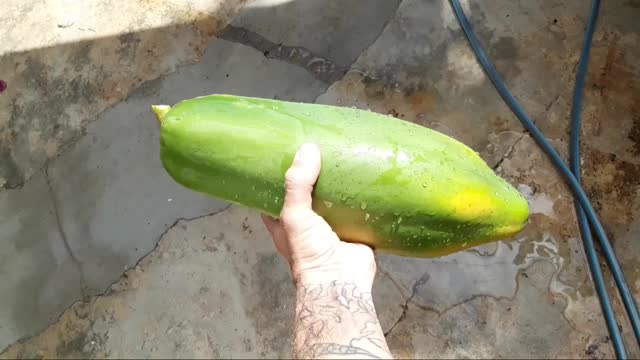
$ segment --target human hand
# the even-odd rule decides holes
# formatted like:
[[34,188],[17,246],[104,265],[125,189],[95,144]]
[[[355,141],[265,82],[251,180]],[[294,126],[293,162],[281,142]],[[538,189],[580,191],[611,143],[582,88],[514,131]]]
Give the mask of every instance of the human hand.
[[342,242],[326,221],[312,210],[312,195],[313,187],[319,175],[321,166],[321,157],[319,148],[311,144],[305,144],[298,151],[291,166],[285,175],[285,195],[284,204],[279,220],[263,215],[263,220],[273,239],[278,252],[288,261],[294,281],[299,286],[326,284],[335,281],[355,284],[362,291],[370,291],[376,271],[376,266],[372,249],[362,244]]

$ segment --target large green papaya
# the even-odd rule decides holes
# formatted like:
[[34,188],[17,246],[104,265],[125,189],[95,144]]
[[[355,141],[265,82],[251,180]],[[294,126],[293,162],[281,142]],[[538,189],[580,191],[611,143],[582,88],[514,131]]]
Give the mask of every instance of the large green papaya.
[[416,257],[431,257],[444,255],[480,244],[512,236],[522,229],[529,216],[528,204],[524,197],[507,182],[495,174],[475,152],[463,144],[445,135],[424,127],[376,113],[350,108],[224,95],[211,95],[183,101],[172,107],[162,105],[153,107],[161,123],[161,158],[164,166],[175,181],[189,188],[278,217],[283,204],[285,172],[291,164],[296,151],[304,142],[312,142],[320,147],[322,155],[322,169],[313,194],[313,207],[343,240],[368,244],[378,251]]

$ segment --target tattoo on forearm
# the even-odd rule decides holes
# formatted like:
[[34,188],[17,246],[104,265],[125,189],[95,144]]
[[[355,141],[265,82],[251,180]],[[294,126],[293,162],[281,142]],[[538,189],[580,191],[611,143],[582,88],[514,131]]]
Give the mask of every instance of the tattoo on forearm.
[[355,356],[369,358],[389,357],[388,349],[375,310],[370,292],[361,292],[354,284],[334,282],[328,284],[309,287],[300,286],[296,308],[295,333],[296,333],[294,347],[297,358],[317,358],[325,356]]
[[332,355],[353,356],[358,355],[362,357],[367,357],[373,359],[380,359],[380,357],[362,348],[349,345],[342,345],[334,343],[319,343],[311,345],[308,349],[300,349],[298,356],[303,359],[312,359],[319,358],[323,356]]

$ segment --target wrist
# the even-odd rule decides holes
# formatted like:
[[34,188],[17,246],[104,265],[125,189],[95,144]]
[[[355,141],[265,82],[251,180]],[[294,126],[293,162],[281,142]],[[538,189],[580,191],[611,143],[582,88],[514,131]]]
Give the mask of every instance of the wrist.
[[[360,285],[351,282],[333,281],[326,283],[300,283],[296,284],[297,302],[298,305],[304,304],[308,305],[313,304],[316,306],[321,306],[324,304],[337,301],[346,304],[350,304],[355,299],[364,299],[372,301],[372,293],[370,287],[366,287],[366,284]],[[375,313],[372,302],[370,312]]]
[[321,255],[312,257],[297,258],[294,256],[290,258],[289,262],[294,283],[298,286],[301,285],[308,287],[316,285],[325,285],[335,282],[355,285],[361,292],[371,292],[376,271],[376,265],[372,250],[364,245],[340,243],[337,248],[329,251],[324,251]]
[[325,269],[318,269],[312,271],[308,270],[304,271],[293,271],[294,284],[298,290],[303,289],[307,290],[320,287],[327,288],[339,286],[348,286],[356,288],[363,293],[372,291],[373,283],[373,276],[366,274],[359,274],[351,272],[337,271],[333,271]]

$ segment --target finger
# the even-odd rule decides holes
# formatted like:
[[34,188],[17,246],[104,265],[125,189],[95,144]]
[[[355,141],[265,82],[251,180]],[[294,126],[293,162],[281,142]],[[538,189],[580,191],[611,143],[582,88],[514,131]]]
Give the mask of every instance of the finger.
[[286,234],[285,233],[281,223],[277,220],[270,216],[261,213],[261,218],[267,229],[273,238],[276,239],[284,238]]
[[289,260],[290,253],[285,231],[281,223],[277,220],[268,215],[262,214],[262,220],[270,234],[273,240],[275,246],[278,252],[284,256]]
[[321,166],[321,157],[319,148],[315,145],[311,144],[304,144],[298,151],[295,156],[292,164],[285,176],[285,196],[283,209],[293,212],[303,212],[312,208],[312,195],[313,187],[319,175]]

